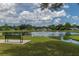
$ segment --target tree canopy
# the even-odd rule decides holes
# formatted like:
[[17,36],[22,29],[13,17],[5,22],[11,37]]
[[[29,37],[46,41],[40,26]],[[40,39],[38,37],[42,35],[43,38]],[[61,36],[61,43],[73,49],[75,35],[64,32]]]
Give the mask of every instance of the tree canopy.
[[40,7],[41,7],[42,11],[43,10],[46,8],[47,8],[53,11],[56,10],[60,9],[64,4],[62,3],[42,3]]

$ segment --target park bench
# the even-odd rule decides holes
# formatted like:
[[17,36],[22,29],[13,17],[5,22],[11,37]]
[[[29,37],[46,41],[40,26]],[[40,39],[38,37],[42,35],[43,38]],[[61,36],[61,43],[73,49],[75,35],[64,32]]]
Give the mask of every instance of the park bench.
[[23,43],[23,37],[21,36],[23,36],[22,32],[4,32],[3,34],[5,37],[5,42],[8,42],[8,40],[13,39],[14,40],[18,40],[16,39],[20,40],[20,43]]

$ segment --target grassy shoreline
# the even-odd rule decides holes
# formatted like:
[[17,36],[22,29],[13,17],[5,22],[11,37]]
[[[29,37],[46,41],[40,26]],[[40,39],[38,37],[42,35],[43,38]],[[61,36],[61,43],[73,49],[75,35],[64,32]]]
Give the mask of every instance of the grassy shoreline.
[[64,36],[65,41],[66,40],[68,39],[72,39],[78,41],[79,41],[79,36],[77,35],[72,35],[68,36]]
[[[8,30],[4,31],[0,31],[1,32],[20,32],[24,31],[27,32],[43,32],[41,31],[36,31],[24,30]],[[60,31],[65,32],[79,32],[79,30],[54,30],[50,31],[43,31],[46,32],[54,32],[59,31],[62,32]]]

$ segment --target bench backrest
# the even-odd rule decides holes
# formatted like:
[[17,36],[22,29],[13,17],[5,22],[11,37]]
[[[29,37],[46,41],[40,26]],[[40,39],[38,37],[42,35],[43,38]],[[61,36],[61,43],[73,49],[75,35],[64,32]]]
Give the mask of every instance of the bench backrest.
[[22,39],[22,32],[4,32],[3,34],[5,37],[5,39]]

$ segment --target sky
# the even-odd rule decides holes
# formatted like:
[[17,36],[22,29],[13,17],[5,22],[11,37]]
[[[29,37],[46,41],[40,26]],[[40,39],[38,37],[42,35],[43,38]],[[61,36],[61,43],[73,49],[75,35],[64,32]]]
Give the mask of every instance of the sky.
[[67,22],[72,23],[70,24],[75,24],[79,25],[79,5],[75,3],[68,3],[64,4],[64,5],[60,11],[53,11],[52,13],[52,11],[48,9],[40,10],[42,9],[38,7],[40,7],[40,3],[0,3],[0,25],[8,24],[9,25],[15,25],[26,24],[30,24],[34,26],[47,26],[53,24],[58,25],[59,24],[63,24]]

